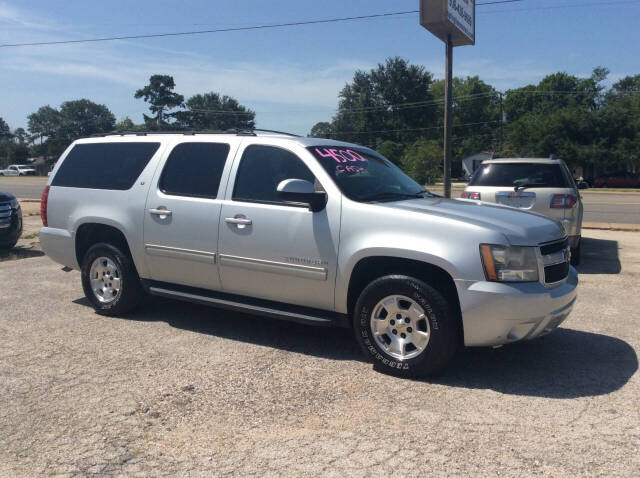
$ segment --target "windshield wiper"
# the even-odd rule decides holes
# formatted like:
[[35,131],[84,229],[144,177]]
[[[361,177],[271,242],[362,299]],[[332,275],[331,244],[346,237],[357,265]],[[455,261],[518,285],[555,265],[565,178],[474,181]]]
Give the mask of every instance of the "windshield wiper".
[[404,193],[392,192],[388,191],[375,194],[361,198],[361,201],[365,202],[376,201],[395,200],[408,199],[423,198],[425,194],[431,195],[428,190],[424,190],[414,193]]
[[514,191],[518,191],[521,189],[529,188],[530,187],[534,187],[545,186],[545,184],[543,183],[524,183],[522,184],[514,185]]

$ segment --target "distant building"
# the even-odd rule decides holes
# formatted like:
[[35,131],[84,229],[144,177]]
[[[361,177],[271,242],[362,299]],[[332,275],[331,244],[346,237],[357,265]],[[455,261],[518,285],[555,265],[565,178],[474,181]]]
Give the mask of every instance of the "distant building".
[[492,152],[480,152],[466,157],[462,159],[462,166],[466,180],[470,178],[484,160],[493,159],[496,155]]

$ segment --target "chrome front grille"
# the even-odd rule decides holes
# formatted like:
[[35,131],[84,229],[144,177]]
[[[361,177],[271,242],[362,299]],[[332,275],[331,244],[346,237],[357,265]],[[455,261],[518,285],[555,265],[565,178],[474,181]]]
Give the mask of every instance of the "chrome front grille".
[[9,218],[12,214],[12,210],[10,205],[8,204],[0,204],[0,219],[5,218]]
[[542,263],[545,284],[553,284],[561,281],[568,277],[570,260],[570,249],[567,237],[566,238],[562,240],[541,245],[539,249]]

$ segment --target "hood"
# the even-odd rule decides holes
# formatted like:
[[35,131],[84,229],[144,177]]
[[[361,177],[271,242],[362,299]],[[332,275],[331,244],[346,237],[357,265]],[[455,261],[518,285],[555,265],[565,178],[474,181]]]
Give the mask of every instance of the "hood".
[[534,245],[563,238],[565,234],[564,229],[561,223],[540,214],[523,211],[504,206],[475,201],[455,200],[440,198],[425,198],[411,200],[379,203],[380,206],[392,208],[402,211],[427,214],[447,219],[471,224],[504,234],[512,245]]
[[0,202],[7,202],[15,199],[15,196],[7,192],[1,191],[0,192]]

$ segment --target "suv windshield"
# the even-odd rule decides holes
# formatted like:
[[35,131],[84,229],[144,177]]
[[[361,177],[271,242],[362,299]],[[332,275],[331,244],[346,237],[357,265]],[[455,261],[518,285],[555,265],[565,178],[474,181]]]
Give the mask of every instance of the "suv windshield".
[[374,201],[390,201],[423,197],[431,197],[432,195],[385,158],[362,151],[342,146],[324,146],[307,147],[331,177],[343,193],[350,199],[361,202]]
[[526,163],[488,163],[480,166],[469,182],[468,186],[521,187],[531,187],[548,188],[559,187],[564,188],[569,187],[567,179],[564,174],[560,164]]

